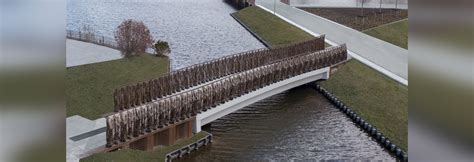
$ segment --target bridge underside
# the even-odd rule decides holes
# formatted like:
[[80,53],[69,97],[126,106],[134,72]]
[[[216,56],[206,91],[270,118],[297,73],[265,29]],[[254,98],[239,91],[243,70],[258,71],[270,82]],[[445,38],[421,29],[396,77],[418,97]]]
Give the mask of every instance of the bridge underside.
[[216,107],[201,113],[197,114],[196,119],[194,123],[194,132],[196,133],[201,131],[201,127],[207,124],[224,116],[234,112],[249,105],[271,96],[278,94],[290,89],[318,80],[324,79],[328,79],[330,74],[330,67],[326,67],[324,68],[309,72],[278,82],[272,84],[236,98],[223,104],[216,106]]

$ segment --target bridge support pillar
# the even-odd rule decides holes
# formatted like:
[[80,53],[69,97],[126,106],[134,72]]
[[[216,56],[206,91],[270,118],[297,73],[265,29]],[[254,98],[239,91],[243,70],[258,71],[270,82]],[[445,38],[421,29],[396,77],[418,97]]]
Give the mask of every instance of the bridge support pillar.
[[193,128],[194,133],[199,133],[201,130],[201,120],[197,120],[197,119],[196,117],[193,123],[195,124],[193,124],[194,130]]

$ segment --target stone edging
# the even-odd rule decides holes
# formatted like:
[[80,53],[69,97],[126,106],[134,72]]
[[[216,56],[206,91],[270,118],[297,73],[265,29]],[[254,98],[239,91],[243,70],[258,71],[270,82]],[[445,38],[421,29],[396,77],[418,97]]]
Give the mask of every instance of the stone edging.
[[181,147],[181,148],[166,154],[165,160],[166,162],[170,162],[174,159],[183,157],[185,155],[189,154],[193,151],[197,151],[200,147],[205,146],[210,143],[212,143],[212,134],[208,133],[208,135],[202,138],[191,144]]
[[232,17],[240,24],[248,31],[258,40],[265,46],[268,48],[269,48],[271,47],[272,46],[257,34],[252,31],[249,27],[238,18],[234,15],[236,13],[231,13],[230,16]]
[[393,143],[378,130],[376,128],[360,117],[348,106],[343,103],[343,102],[319,85],[315,83],[311,86],[321,93],[331,102],[342,112],[348,117],[357,125],[363,130],[376,140],[377,144],[378,143],[392,154],[396,156],[397,159],[404,162],[408,161],[408,157],[407,153]]

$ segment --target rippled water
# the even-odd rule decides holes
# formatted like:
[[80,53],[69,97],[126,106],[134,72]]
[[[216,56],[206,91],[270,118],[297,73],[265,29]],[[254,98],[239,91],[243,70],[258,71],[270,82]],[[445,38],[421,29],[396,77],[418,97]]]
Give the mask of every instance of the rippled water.
[[72,30],[78,30],[84,25],[90,25],[99,34],[113,38],[113,32],[118,25],[125,19],[133,19],[143,21],[150,29],[154,38],[164,40],[170,42],[172,65],[173,69],[177,69],[197,63],[231,54],[265,47],[229,15],[229,14],[237,11],[221,0],[67,0],[67,29]]
[[335,160],[372,160],[395,161],[395,159],[390,155],[371,138],[354,124],[330,103],[320,94],[315,89],[304,86],[268,98],[215,121],[207,128],[214,136],[214,142],[208,146],[177,161],[235,161],[286,160],[290,159],[299,160],[312,160],[316,159]]

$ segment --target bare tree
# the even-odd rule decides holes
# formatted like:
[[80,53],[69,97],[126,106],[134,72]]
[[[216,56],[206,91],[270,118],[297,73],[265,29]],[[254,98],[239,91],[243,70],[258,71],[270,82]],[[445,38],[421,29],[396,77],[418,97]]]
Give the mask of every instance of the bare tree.
[[396,14],[398,17],[400,13],[398,9],[398,0],[396,0],[395,2],[395,6]]
[[379,9],[379,13],[382,13],[382,0],[379,0],[379,5],[380,5]]
[[359,16],[363,17],[364,15],[364,4],[369,0],[358,0],[358,1],[361,5],[361,15]]
[[357,0],[357,3],[358,1],[361,5],[361,14],[358,16],[361,17],[362,21],[362,25],[364,26],[365,25],[365,21],[364,8],[364,4],[370,0]]
[[147,48],[151,46],[153,42],[153,39],[148,28],[143,22],[129,19],[122,22],[117,28],[115,32],[115,39],[117,43],[118,48],[121,52],[124,57],[129,57],[141,54],[145,52]]

